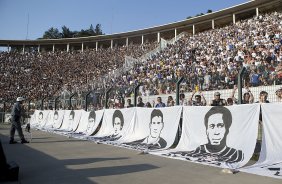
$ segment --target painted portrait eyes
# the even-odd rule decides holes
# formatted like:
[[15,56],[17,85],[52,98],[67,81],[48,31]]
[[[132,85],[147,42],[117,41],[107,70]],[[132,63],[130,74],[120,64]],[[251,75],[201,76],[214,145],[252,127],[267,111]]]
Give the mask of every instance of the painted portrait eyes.
[[152,122],[152,124],[161,124],[161,122]]
[[215,124],[211,124],[210,123],[209,128],[213,129],[215,126]]
[[209,128],[214,129],[217,125],[217,128],[223,128],[225,126],[224,123],[219,123],[215,124],[211,124],[210,123]]
[[223,128],[224,127],[224,123],[220,123],[218,124],[217,125],[218,128]]

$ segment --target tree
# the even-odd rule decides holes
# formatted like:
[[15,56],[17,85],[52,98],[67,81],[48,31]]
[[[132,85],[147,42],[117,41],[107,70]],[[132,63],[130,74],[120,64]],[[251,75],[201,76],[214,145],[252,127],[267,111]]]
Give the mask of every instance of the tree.
[[96,35],[102,35],[103,33],[101,28],[101,24],[97,24],[94,31]]
[[62,36],[58,29],[53,27],[51,27],[50,30],[49,28],[47,32],[46,30],[43,36],[43,39],[57,39],[62,38]]
[[201,14],[197,14],[195,17],[204,15],[204,13],[199,13]]
[[[201,14],[197,14],[194,16],[189,16],[185,19],[190,19],[191,18],[201,16],[205,14],[203,13],[199,13]],[[212,11],[213,10],[209,9],[208,8],[207,13],[212,13]]]
[[[92,23],[89,28],[90,29],[82,29],[79,31],[72,31],[67,27],[64,25],[62,28],[62,32],[58,32],[60,31],[56,28],[52,27],[47,31],[46,30],[43,36],[43,40],[44,39],[54,39],[65,38],[82,37],[94,36],[98,35],[102,35],[103,33],[101,28],[101,24],[97,24],[94,29]],[[38,39],[42,39],[42,38],[40,38]]]
[[89,34],[89,30],[80,29],[82,30],[80,31],[76,34],[78,38],[79,37],[83,37],[92,36],[90,35]]
[[61,32],[62,38],[70,38],[74,37],[74,32],[70,31],[70,29],[68,27],[64,26],[62,28],[62,34]]
[[212,13],[213,12],[210,8],[209,10],[208,8],[207,13]]
[[91,23],[89,30],[88,31],[91,36],[97,35],[95,33],[95,31],[93,25]]

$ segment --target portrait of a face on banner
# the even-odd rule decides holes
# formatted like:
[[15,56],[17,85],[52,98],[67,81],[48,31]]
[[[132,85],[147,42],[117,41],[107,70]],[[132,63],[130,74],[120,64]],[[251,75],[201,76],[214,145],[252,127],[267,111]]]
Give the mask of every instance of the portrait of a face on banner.
[[77,128],[80,121],[82,110],[65,110],[64,116],[63,123],[60,129],[66,131],[75,131]]
[[282,116],[282,103],[270,103],[268,104],[261,104],[262,114],[263,129],[262,134],[262,145],[259,160],[253,165],[240,169],[240,171],[260,175],[281,179],[282,179],[282,128],[281,124]]
[[64,117],[65,110],[56,110],[49,113],[53,114],[52,115],[51,118],[53,119],[49,120],[53,122],[53,124],[52,128],[55,129],[59,129],[62,125]]
[[135,109],[133,108],[129,108],[125,109],[108,109],[104,110],[104,112],[102,124],[100,129],[97,133],[97,134],[90,138],[93,139],[91,140],[107,143],[117,140],[123,136],[124,131],[128,130],[129,127],[132,121],[134,121],[135,115]]
[[259,115],[259,104],[253,104],[251,105],[246,105],[223,107],[218,106],[214,107],[204,106],[200,107],[191,106],[187,107],[183,107],[183,128],[181,138],[177,147],[168,151],[165,153],[156,153],[168,157],[179,159],[225,168],[230,168],[235,169],[243,166],[249,161],[253,154],[256,143]]
[[121,146],[125,147],[138,150],[145,150],[149,151],[152,150],[165,149],[170,147],[173,143],[175,139],[182,109],[182,107],[168,107],[166,108],[136,108],[136,121],[133,129],[128,133],[120,140],[124,142]]
[[44,127],[48,119],[49,110],[44,111],[38,110],[36,110],[34,114],[35,118],[34,117],[34,122],[31,122],[31,127],[41,128]]
[[100,111],[95,111],[83,112],[81,118],[79,125],[76,131],[74,132],[82,134],[86,136],[90,136],[94,133],[103,117],[104,110],[98,110]]
[[53,127],[53,125],[54,121],[53,123],[54,113],[56,111],[50,110],[49,111],[46,123],[45,123],[44,127],[41,127],[46,130],[54,128]]

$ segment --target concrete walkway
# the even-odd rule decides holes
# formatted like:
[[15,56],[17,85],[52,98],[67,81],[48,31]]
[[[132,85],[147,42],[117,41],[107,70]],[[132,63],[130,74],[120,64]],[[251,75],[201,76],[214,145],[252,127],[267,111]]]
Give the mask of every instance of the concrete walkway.
[[23,145],[19,144],[12,145],[8,144],[9,125],[0,124],[0,138],[8,161],[14,161],[18,163],[20,167],[20,182],[10,182],[10,183],[33,184],[54,184],[70,184],[74,183],[81,184],[91,184],[95,183],[108,184],[166,184],[180,184],[184,183],[199,184],[222,184],[273,184],[277,183],[282,184],[281,180],[265,177],[243,173],[231,174],[222,173],[220,168],[216,168],[188,162],[160,157],[152,155],[142,155],[135,151],[102,144],[96,144],[92,142],[74,139],[40,131],[32,130],[33,136],[32,143]]

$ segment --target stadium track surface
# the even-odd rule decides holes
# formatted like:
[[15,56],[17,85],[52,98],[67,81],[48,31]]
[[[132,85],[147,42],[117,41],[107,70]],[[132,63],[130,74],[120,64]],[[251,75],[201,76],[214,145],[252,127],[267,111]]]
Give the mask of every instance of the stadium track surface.
[[[137,151],[120,148],[108,145],[96,144],[94,142],[79,140],[41,131],[32,130],[33,137],[32,143],[23,145],[22,144],[12,145],[8,145],[9,135],[9,125],[0,124],[0,138],[8,161],[14,161],[18,163],[20,168],[19,182],[8,182],[6,183],[37,184],[53,183],[60,184],[70,184],[74,183],[85,184],[101,183],[102,184],[113,184],[117,183],[124,184],[155,184],[159,183],[164,184],[176,184],[180,183],[203,184],[207,183],[212,184],[245,184],[281,184],[281,180],[244,173],[240,172],[236,174],[228,174],[220,172],[222,169],[183,161],[165,158],[147,154],[143,155]],[[29,135],[24,131],[27,139],[29,139]],[[15,138],[19,141],[19,137]]]

